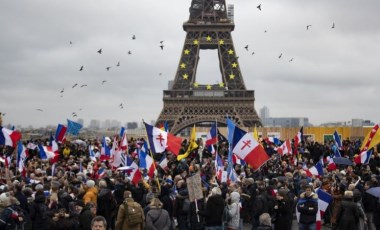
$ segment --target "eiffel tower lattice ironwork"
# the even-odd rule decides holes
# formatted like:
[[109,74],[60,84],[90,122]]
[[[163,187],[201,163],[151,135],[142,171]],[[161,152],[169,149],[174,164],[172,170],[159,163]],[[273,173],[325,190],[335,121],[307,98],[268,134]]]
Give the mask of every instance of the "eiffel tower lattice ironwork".
[[[190,8],[190,16],[188,21],[183,24],[183,29],[187,32],[182,53],[176,73],[174,82],[171,89],[164,90],[163,97],[164,106],[155,124],[161,124],[166,121],[169,127],[171,133],[176,134],[195,123],[216,121],[225,125],[227,114],[237,125],[247,127],[260,126],[261,122],[254,107],[254,103],[255,99],[253,90],[247,90],[245,86],[238,62],[231,34],[235,26],[233,21],[228,15],[225,0],[192,0]],[[206,49],[216,50],[218,53],[221,76],[221,83],[210,85],[205,85],[199,84],[196,80],[196,73],[200,50]]]

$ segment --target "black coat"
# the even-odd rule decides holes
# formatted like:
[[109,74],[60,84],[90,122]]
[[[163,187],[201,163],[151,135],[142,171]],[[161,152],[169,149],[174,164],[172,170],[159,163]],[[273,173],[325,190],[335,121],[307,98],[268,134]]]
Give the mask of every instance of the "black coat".
[[309,224],[316,223],[316,215],[318,211],[318,195],[314,193],[309,197],[306,197],[305,193],[301,193],[300,198],[300,199],[297,204],[297,210],[298,210],[300,214],[300,218],[299,222],[305,224]]
[[33,225],[32,229],[35,230],[48,230],[52,229],[52,220],[51,218],[52,214],[45,203],[45,196],[43,195],[37,195],[34,201],[30,207],[30,216],[33,223]]
[[214,195],[209,197],[207,201],[205,210],[201,210],[197,213],[201,216],[205,217],[205,226],[221,226],[222,224],[222,216],[224,208],[225,203],[221,195]]
[[343,200],[340,208],[337,215],[338,230],[355,230],[359,219],[359,209],[357,205],[352,201]]
[[282,200],[281,202],[279,199],[276,203],[276,204],[278,208],[276,209],[275,210],[275,229],[290,230],[291,230],[292,221],[293,217],[293,210],[292,203],[287,200]]

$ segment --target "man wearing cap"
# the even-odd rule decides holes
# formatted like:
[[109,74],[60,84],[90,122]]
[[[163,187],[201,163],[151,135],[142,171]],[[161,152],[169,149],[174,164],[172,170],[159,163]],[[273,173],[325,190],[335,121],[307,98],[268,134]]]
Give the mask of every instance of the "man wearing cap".
[[94,202],[92,203],[97,204],[97,197],[98,191],[96,187],[95,186],[95,182],[93,180],[89,180],[84,184],[83,185],[85,192],[86,190],[84,197],[83,195],[83,200],[86,205],[89,202]]

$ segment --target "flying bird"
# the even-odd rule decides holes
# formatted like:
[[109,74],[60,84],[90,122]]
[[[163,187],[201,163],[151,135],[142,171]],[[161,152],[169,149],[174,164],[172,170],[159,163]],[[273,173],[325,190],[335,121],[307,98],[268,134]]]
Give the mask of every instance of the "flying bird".
[[73,117],[77,117],[77,115],[74,111],[72,114]]
[[87,84],[84,84],[80,86],[82,88],[87,86]]
[[136,38],[135,34],[134,36],[133,34],[132,39],[135,40]]
[[64,87],[60,92],[60,93],[64,93]]
[[163,40],[159,42],[161,43],[162,45],[164,41]]
[[102,54],[102,49],[99,49],[97,52],[100,54]]
[[120,62],[118,62],[116,66],[119,67],[120,66]]
[[111,67],[106,67],[107,71],[109,71]]
[[261,12],[261,5],[260,3],[257,7]]
[[334,29],[335,28],[335,24],[334,22],[331,28]]
[[71,46],[73,44],[71,40],[69,43]]
[[123,109],[123,103],[120,103],[119,105],[120,109]]
[[129,50],[128,53],[130,55],[133,53]]
[[278,58],[280,59],[282,57],[282,53],[281,53]]
[[163,75],[161,74],[163,73],[159,73],[159,76]]
[[254,52],[253,51],[251,55],[254,55],[256,53]]
[[79,71],[83,71],[84,66],[81,66]]
[[164,46],[165,45],[160,45],[161,50],[163,50]]
[[76,83],[71,87],[74,88],[79,84]]
[[267,33],[267,30],[265,30],[264,33]]
[[311,27],[313,25],[307,25],[306,28],[308,31],[310,26]]
[[295,59],[293,58],[292,58],[288,61],[291,62]]
[[102,84],[103,84],[108,81],[104,80],[103,79]]
[[41,109],[35,109],[38,111],[43,112],[43,110]]

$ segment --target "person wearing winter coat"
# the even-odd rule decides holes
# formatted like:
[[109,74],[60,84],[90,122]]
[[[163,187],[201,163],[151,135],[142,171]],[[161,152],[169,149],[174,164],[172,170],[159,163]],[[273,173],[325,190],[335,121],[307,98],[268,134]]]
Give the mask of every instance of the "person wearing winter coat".
[[[143,210],[140,204],[133,200],[131,191],[128,190],[124,192],[124,197],[125,199],[123,203],[119,206],[118,213],[116,218],[115,229],[118,230],[144,230],[145,224],[145,218]],[[127,215],[127,211],[125,205],[124,206],[125,202],[128,206],[134,206],[138,209],[140,210],[135,211],[141,213],[142,223],[131,226],[130,227],[128,222]]]
[[91,223],[92,219],[96,216],[96,210],[97,208],[95,204],[91,202],[90,202],[85,205],[83,201],[82,200],[78,200],[76,203],[76,208],[79,214],[78,219],[78,230],[91,230]]
[[289,199],[287,192],[288,191],[284,189],[280,189],[276,195],[276,203],[274,207],[275,215],[274,215],[276,218],[274,222],[275,226],[275,229],[290,230],[291,230],[292,224],[293,213],[292,210],[292,204]]
[[145,229],[148,230],[170,230],[171,228],[172,222],[169,214],[164,208],[163,210],[163,205],[159,199],[157,198],[153,198],[150,203],[150,209],[147,214],[146,217],[146,225]]
[[[274,229],[272,227],[271,218],[269,214],[270,213],[262,213],[264,214],[260,215],[259,220],[259,226],[254,230],[270,230]],[[279,228],[277,229],[281,229],[283,228]]]
[[100,188],[97,198],[97,215],[105,217],[105,218],[107,222],[108,229],[114,229],[117,207],[117,203],[112,192],[108,187],[107,189],[107,184],[105,180],[100,180],[99,183],[99,190]]
[[237,192],[232,192],[228,200],[228,204],[229,212],[232,217],[232,218],[226,225],[228,230],[237,230],[239,226],[240,216],[240,208],[239,204],[240,198],[240,194]]
[[356,230],[360,214],[358,206],[354,203],[353,198],[353,192],[351,191],[346,191],[344,194],[343,200],[337,215],[338,230]]
[[199,215],[204,217],[205,219],[205,229],[208,230],[208,229],[217,230],[222,229],[222,217],[225,203],[222,197],[222,193],[220,188],[218,187],[214,187],[211,191],[211,193],[207,200],[205,210],[200,210],[198,213]]
[[88,202],[92,202],[96,204],[97,202],[97,197],[98,191],[96,187],[95,186],[95,182],[93,180],[89,180],[85,183],[87,184],[83,184],[85,192],[84,197],[83,195],[83,200],[86,205]]
[[52,225],[51,227],[52,222],[51,217],[51,213],[47,205],[45,204],[46,200],[45,196],[43,191],[37,191],[35,195],[35,199],[30,207],[30,216],[33,223],[32,229],[35,230],[48,230],[52,229]]
[[188,191],[185,183],[184,180],[180,180],[177,184],[178,193],[175,200],[173,214],[174,217],[177,218],[179,230],[187,230],[188,228],[188,216],[190,209],[190,204]]
[[298,224],[299,226],[299,230],[307,230],[312,229],[312,230],[316,229],[316,215],[318,211],[318,196],[317,194],[313,192],[313,186],[311,185],[306,185],[305,188],[305,192],[301,193],[297,205],[297,209],[300,214],[299,222]]

